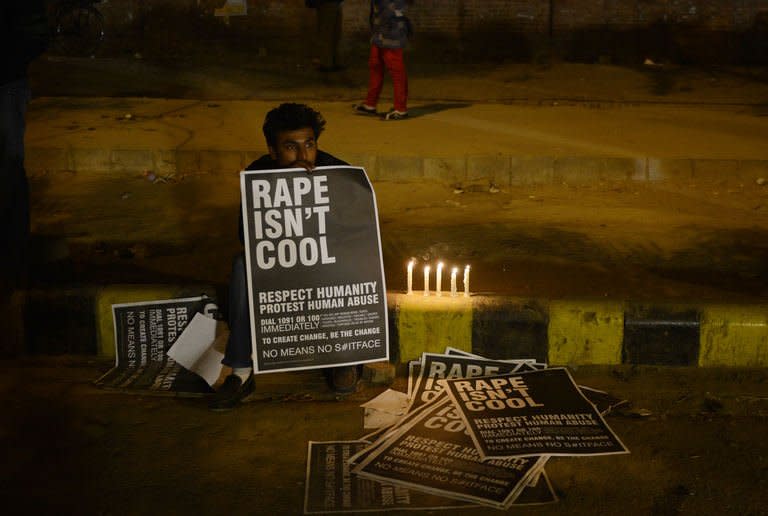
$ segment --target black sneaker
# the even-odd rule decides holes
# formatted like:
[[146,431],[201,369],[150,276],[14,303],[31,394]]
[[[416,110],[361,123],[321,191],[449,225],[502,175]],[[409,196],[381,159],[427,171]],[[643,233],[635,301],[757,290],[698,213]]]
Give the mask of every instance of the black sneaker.
[[353,106],[356,114],[375,116],[378,114],[376,108],[369,107],[364,104],[358,104]]
[[254,391],[255,387],[254,379],[252,375],[243,383],[239,376],[232,374],[227,376],[222,384],[209,401],[209,409],[213,411],[225,411],[233,408]]
[[402,120],[408,118],[408,112],[402,112],[394,110],[390,110],[384,117],[384,120]]
[[349,394],[355,391],[357,382],[359,377],[357,366],[344,366],[335,368],[331,372],[331,385],[336,394]]

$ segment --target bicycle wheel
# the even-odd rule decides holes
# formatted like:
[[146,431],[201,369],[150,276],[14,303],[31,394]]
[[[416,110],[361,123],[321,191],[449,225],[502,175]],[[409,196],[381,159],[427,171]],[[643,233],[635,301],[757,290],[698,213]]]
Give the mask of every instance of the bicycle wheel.
[[56,31],[57,48],[66,55],[81,56],[93,56],[103,40],[104,36],[103,23],[103,16],[97,9],[91,6],[76,6],[71,9],[64,11],[57,16]]

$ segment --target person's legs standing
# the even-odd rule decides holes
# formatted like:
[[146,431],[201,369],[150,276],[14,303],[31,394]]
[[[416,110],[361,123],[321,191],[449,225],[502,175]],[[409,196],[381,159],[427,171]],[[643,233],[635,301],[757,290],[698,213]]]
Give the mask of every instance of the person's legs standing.
[[332,36],[331,40],[333,60],[333,68],[337,70],[342,67],[339,56],[339,51],[343,27],[343,3],[336,3],[336,9],[334,15]]
[[384,66],[381,55],[382,49],[375,45],[371,45],[369,57],[369,84],[367,97],[365,103],[365,107],[374,108],[377,106],[383,83]]
[[403,55],[403,48],[398,49],[382,49],[382,58],[392,79],[394,92],[394,107],[395,111],[406,114],[407,110],[408,82]]
[[30,90],[26,79],[20,79],[0,86],[0,158],[2,169],[0,173],[0,196],[2,235],[2,245],[8,264],[3,270],[3,290],[19,286],[22,280],[26,263],[30,221],[29,188],[24,166],[24,147],[25,115],[30,96]]
[[0,356],[15,356],[24,351],[24,326],[22,313],[23,299],[23,291],[19,289],[25,285],[27,262],[29,230],[29,189],[24,167],[24,146],[25,114],[30,95],[27,79],[19,79],[0,86],[0,246],[2,257],[0,269],[0,328],[3,328],[3,337],[0,343]]
[[338,49],[341,37],[342,19],[342,8],[340,3],[336,2],[320,2],[317,8],[320,61],[320,69],[326,71],[333,71],[339,69]]

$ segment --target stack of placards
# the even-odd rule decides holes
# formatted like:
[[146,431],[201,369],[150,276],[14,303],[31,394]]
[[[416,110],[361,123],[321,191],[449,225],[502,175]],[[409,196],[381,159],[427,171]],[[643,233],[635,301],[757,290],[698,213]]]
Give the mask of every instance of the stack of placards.
[[[407,411],[395,424],[381,428],[357,441],[342,443],[309,443],[305,513],[325,513],[358,510],[455,507],[459,504],[488,506],[504,510],[513,505],[553,503],[557,500],[543,467],[550,456],[589,456],[629,453],[601,416],[624,402],[603,392],[577,386],[566,368],[548,368],[532,359],[492,360],[449,348],[445,354],[424,353],[420,361],[410,365]],[[401,496],[387,496],[399,492]]]
[[210,386],[218,379],[222,354],[211,348],[216,334],[217,322],[213,317],[218,308],[213,299],[203,295],[196,297],[112,304],[115,344],[115,366],[95,382],[98,386],[122,391],[187,396],[201,396],[213,391]]

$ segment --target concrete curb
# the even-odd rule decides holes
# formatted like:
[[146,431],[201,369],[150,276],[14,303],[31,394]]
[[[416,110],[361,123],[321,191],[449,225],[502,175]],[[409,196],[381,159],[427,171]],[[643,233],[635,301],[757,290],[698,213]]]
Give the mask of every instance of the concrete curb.
[[[449,184],[495,184],[499,186],[512,186],[546,184],[593,184],[600,181],[631,181],[657,183],[669,180],[692,181],[723,181],[737,183],[753,182],[760,178],[768,178],[768,160],[754,160],[638,157],[558,156],[468,155],[462,158],[410,157],[358,154],[346,155],[349,162],[364,167],[372,180],[408,181],[412,180],[441,182]],[[26,151],[26,167],[31,174],[65,172],[111,174],[153,172],[160,175],[177,174],[230,174],[242,170],[263,152],[251,150],[104,149],[32,147]]]
[[66,288],[51,290],[36,289],[27,291],[18,301],[20,308],[27,352],[35,354],[90,354],[105,357],[114,357],[114,332],[111,304],[200,296],[203,292],[215,298],[216,289],[211,285],[176,286],[172,285],[109,285],[101,287]]
[[[407,295],[390,294],[388,304],[394,310],[397,330],[397,361],[402,362],[418,357],[422,351],[441,351],[448,345],[493,358],[518,358],[533,357],[554,365],[613,365],[622,364],[708,367],[717,366],[768,367],[768,305],[635,303],[631,302],[582,299],[552,300],[530,300],[498,296],[473,296],[469,298],[426,298],[409,300]],[[469,347],[465,336],[471,332]]]
[[[535,358],[553,365],[613,365],[622,364],[708,367],[719,366],[768,367],[768,305],[639,303],[588,299],[543,300],[481,295],[453,298],[389,292],[387,296],[392,362],[402,364],[419,357],[423,351],[442,352],[447,345],[493,358]],[[206,294],[215,297],[215,289],[209,285],[176,286],[172,285],[111,285],[102,287],[28,291],[20,301],[28,352],[42,354],[91,354],[105,357],[114,356],[111,305],[115,303],[178,298]]]

